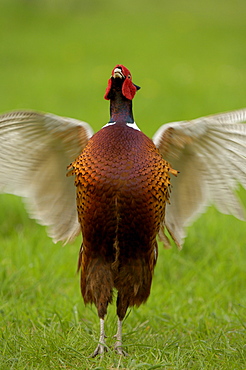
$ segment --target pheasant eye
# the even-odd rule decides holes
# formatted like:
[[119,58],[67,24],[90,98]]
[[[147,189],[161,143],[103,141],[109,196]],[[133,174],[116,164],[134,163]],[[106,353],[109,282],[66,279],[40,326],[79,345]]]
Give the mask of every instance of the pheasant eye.
[[129,80],[131,77],[130,73],[128,76]]

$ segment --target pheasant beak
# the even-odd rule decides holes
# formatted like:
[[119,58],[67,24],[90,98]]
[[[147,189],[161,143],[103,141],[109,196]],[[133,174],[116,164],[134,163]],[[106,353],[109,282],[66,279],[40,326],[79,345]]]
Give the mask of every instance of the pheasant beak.
[[118,67],[116,67],[113,71],[112,77],[115,78],[121,78],[121,79],[125,78],[124,74],[122,73],[122,69]]

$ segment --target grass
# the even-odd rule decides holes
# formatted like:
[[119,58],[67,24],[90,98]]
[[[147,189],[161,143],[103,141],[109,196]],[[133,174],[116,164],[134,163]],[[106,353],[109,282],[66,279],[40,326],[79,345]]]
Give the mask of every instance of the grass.
[[[164,250],[161,246],[150,298],[146,304],[132,310],[124,323],[124,343],[130,356],[126,358],[119,357],[110,349],[116,329],[115,307],[111,305],[106,322],[109,352],[104,358],[89,359],[88,355],[94,350],[98,338],[99,324],[94,306],[84,308],[79,289],[79,278],[76,274],[76,265],[81,239],[68,246],[54,245],[46,235],[45,229],[28,218],[20,199],[7,195],[0,195],[0,335],[0,369],[140,369],[246,369],[245,337],[246,309],[245,287],[246,274],[245,224],[229,216],[220,215],[213,207],[191,227],[183,250]],[[142,87],[134,102],[135,119],[145,133],[152,136],[161,123],[245,107],[245,56],[245,18],[246,6],[244,1],[176,1],[172,2],[146,1],[125,2],[109,1],[55,1],[2,0],[0,4],[0,74],[1,88],[0,111],[29,108],[87,120],[96,131],[108,120],[108,104],[102,98],[111,69],[118,63],[123,63],[133,72],[133,81]],[[241,191],[242,201],[246,204],[245,192]]]

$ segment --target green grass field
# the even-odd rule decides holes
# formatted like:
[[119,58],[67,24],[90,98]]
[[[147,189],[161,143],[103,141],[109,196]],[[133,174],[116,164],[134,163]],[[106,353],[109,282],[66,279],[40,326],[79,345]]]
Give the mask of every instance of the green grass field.
[[[99,326],[95,307],[84,307],[79,288],[79,277],[76,273],[77,259],[81,241],[81,236],[71,245],[53,244],[46,234],[45,229],[29,219],[20,199],[9,195],[0,195],[0,369],[168,369],[177,370],[224,369],[237,370],[246,368],[246,224],[231,217],[222,215],[212,208],[191,226],[182,252],[176,249],[164,250],[161,245],[150,298],[146,304],[137,309],[132,309],[124,323],[124,344],[130,356],[123,359],[110,349],[116,329],[115,305],[110,307],[106,322],[108,353],[102,358],[87,358],[95,348],[98,340]],[[0,0],[0,112],[16,109],[30,109],[50,112],[86,120],[97,130],[108,121],[109,107],[103,96],[112,68],[118,63],[126,65],[132,72],[134,82],[142,87],[134,100],[135,121],[147,135],[152,136],[159,126],[165,122],[194,118],[204,115],[246,107],[246,74],[245,70],[246,52],[246,4],[244,0],[173,1],[141,0],[119,2],[115,0],[68,1],[62,0]],[[241,189],[240,196],[246,206],[246,194]]]

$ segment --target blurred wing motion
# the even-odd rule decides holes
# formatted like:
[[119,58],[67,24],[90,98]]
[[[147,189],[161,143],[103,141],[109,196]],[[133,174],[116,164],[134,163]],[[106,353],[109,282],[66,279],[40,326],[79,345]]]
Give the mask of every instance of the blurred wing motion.
[[242,124],[246,119],[246,109],[200,118],[190,121],[184,121],[171,123],[161,126],[152,139],[165,159],[171,163],[172,167],[180,172],[177,178],[172,179],[172,189],[170,201],[166,208],[165,225],[177,245],[181,247],[186,234],[185,227],[191,224],[210,204],[214,204],[219,211],[226,214],[231,214],[240,219],[244,219],[244,211],[235,194],[239,183],[246,189],[246,124]]
[[94,132],[87,123],[74,119],[61,117],[51,114],[44,114],[28,111],[6,113],[0,116],[0,192],[15,194],[24,198],[29,214],[41,224],[48,226],[48,233],[54,242],[61,240],[65,242],[71,241],[80,231],[76,206],[76,191],[74,185],[74,178],[65,176],[67,167],[81,152]]

